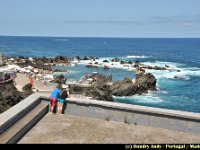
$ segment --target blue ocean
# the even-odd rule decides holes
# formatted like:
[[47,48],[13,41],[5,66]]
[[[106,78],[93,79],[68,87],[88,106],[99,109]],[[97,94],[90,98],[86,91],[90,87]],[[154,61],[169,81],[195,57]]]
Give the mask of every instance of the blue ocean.
[[[154,92],[149,92],[148,94],[136,95],[129,97],[114,97],[117,102],[154,107],[188,111],[200,113],[200,38],[89,38],[67,37],[30,37],[0,36],[0,52],[4,52],[8,56],[21,56],[30,57],[39,56],[54,57],[59,55],[71,57],[78,56],[84,57],[85,56],[93,56],[103,60],[109,60],[116,57],[128,61],[139,61],[147,65],[164,67],[165,65],[169,66],[169,71],[149,70],[147,68],[146,72],[152,73],[157,79],[157,83],[158,91]],[[67,67],[68,73],[64,75],[70,80],[77,80],[86,73],[93,72],[98,72],[103,73],[106,75],[113,74],[113,80],[121,80],[125,77],[129,77],[134,78],[135,76],[134,72],[129,70],[125,70],[121,68],[112,68],[107,71],[101,68],[87,68],[83,65],[79,65],[75,67]],[[174,78],[175,76],[179,78]]]

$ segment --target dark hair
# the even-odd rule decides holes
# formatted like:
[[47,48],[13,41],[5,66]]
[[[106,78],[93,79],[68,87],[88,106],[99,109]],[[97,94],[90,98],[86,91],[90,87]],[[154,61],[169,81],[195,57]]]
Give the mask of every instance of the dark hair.
[[62,89],[62,84],[60,83],[58,83],[57,87],[58,89]]

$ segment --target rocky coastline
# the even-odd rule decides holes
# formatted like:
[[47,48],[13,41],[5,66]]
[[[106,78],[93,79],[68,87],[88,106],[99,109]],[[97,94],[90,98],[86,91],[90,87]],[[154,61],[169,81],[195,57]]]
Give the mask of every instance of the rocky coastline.
[[116,96],[130,96],[138,94],[139,95],[146,93],[150,90],[152,91],[156,91],[156,82],[157,80],[152,74],[148,73],[147,74],[141,73],[142,74],[137,74],[134,82],[131,78],[124,78],[124,80],[114,82],[113,84],[108,84],[107,80],[105,78],[103,79],[99,78],[99,81],[96,83],[89,86],[84,86],[80,84],[74,84],[70,85],[70,93],[82,94],[85,96],[92,97],[90,98],[99,100],[108,101],[114,101],[113,99],[113,95]]
[[[150,90],[157,90],[156,85],[157,79],[153,75],[149,73],[145,73],[145,68],[159,70],[167,70],[167,66],[165,67],[158,67],[146,66],[142,64],[137,61],[133,62],[132,61],[126,62],[117,58],[113,58],[110,62],[118,62],[124,65],[132,65],[133,69],[134,69],[136,74],[136,78],[132,79],[127,77],[120,81],[112,82],[112,77],[107,77],[102,74],[98,74],[89,78],[94,79],[98,79],[95,82],[87,86],[84,86],[80,84],[70,84],[69,87],[70,93],[75,94],[81,94],[85,96],[90,97],[94,99],[108,101],[113,101],[113,96],[131,96],[137,94],[141,95],[142,93],[146,93]],[[89,65],[99,67],[98,58],[94,57],[86,57],[86,56],[82,58],[78,56],[71,58],[63,56],[57,56],[53,58],[41,57],[30,58],[28,57],[10,57],[6,59],[6,64],[12,63],[17,65],[23,67],[31,66],[35,68],[40,69],[49,73],[52,73],[57,71],[62,72],[67,72],[67,70],[52,70],[52,66],[60,65],[65,66],[71,65],[72,63],[76,65],[82,60],[90,60],[95,63],[85,64],[86,68]],[[23,92],[19,92],[16,88],[12,82],[0,83],[0,92],[1,90],[0,99],[0,113],[11,107],[17,103],[25,98],[33,92],[27,84]],[[58,82],[65,83],[67,79],[63,75],[57,76],[54,80],[57,84]],[[105,69],[109,69],[109,67],[104,65]],[[108,60],[104,60],[103,62],[108,63]]]

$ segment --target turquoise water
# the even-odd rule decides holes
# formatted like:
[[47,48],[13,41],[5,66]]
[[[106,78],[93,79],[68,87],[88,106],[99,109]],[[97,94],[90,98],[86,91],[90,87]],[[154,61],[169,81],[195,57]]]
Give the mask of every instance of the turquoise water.
[[78,65],[75,67],[68,67],[58,66],[53,68],[56,69],[65,69],[69,72],[67,73],[60,73],[58,74],[63,74],[68,80],[69,81],[80,80],[80,78],[86,74],[94,72],[97,72],[103,74],[107,77],[110,75],[114,76],[112,77],[113,81],[121,80],[125,78],[126,77],[135,78],[135,73],[134,75],[133,71],[128,71],[116,68],[112,68],[108,70],[104,70],[104,69],[100,67],[96,68],[89,68],[84,66],[86,65]]

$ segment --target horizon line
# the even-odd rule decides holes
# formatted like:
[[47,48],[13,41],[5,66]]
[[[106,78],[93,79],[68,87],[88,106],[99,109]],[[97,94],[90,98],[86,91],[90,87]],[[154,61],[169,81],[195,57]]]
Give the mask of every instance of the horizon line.
[[180,38],[184,39],[189,38],[200,38],[200,37],[130,37],[126,36],[128,37],[124,36],[115,37],[109,36],[111,37],[107,36],[53,36],[37,35],[0,35],[1,37],[5,36],[6,37],[44,37],[59,38],[172,38],[170,39],[176,38]]

